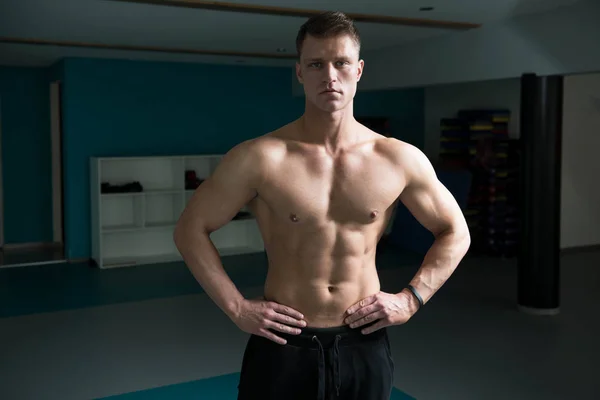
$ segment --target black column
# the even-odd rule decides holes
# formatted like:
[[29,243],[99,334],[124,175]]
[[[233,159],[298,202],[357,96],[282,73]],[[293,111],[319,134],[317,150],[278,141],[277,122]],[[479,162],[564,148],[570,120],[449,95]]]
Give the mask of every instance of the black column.
[[561,146],[562,130],[563,76],[540,77],[533,74],[526,74],[521,77],[521,101],[520,124],[521,150],[520,173],[521,180],[520,229],[521,237],[518,264],[518,304],[521,311],[542,315],[553,315],[559,312],[560,262],[559,258],[560,246]]

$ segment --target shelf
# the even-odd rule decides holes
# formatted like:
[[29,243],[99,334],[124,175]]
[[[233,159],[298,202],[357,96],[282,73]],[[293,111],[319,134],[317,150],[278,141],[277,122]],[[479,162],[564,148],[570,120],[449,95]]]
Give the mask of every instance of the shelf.
[[131,196],[146,196],[153,195],[176,194],[181,194],[183,189],[171,188],[166,188],[162,189],[147,190],[139,192],[133,192],[111,193],[101,193],[102,197],[108,197]]
[[156,193],[152,196],[145,197],[144,218],[146,226],[156,226],[173,225],[178,219],[181,213],[183,212],[184,204],[183,192],[170,192]]
[[[182,259],[174,243],[173,232],[177,222],[187,203],[196,190],[186,189],[186,171],[193,171],[197,179],[204,180],[212,174],[220,162],[222,155],[194,155],[170,157],[130,157],[90,158],[92,258],[100,268],[111,268],[125,266],[168,262]],[[249,215],[234,219],[218,230],[211,233],[211,239],[220,255],[225,256],[260,252],[265,249],[255,216]],[[142,187],[142,191],[126,191],[119,193],[100,193],[104,183],[114,186],[133,184],[130,189]],[[246,206],[239,211],[249,211]],[[121,190],[129,190],[127,186]]]
[[222,157],[221,155],[211,155],[207,156],[189,156],[185,157],[184,162],[184,168],[186,171],[190,170],[195,172],[197,178],[203,180],[212,174],[220,161]]
[[123,232],[136,231],[144,228],[145,227],[133,225],[113,225],[111,226],[103,226],[102,228],[102,232],[104,233],[119,232]]
[[159,229],[157,230],[164,229],[174,229],[176,225],[176,221],[172,221],[174,222],[160,223],[147,223],[143,229]]
[[110,196],[103,199],[100,206],[102,222],[101,223],[102,230],[129,230],[143,227],[143,198],[140,196]]
[[120,158],[104,158],[97,160],[100,164],[98,180],[102,183],[105,182],[110,184],[117,185],[138,182],[142,187],[144,192],[166,188],[183,189],[184,160],[180,157],[148,157]]
[[148,195],[154,195],[175,194],[180,194],[182,193],[182,189],[174,188],[167,188],[163,189],[155,189],[142,192]]
[[120,225],[111,226],[107,226],[102,228],[102,233],[106,234],[115,233],[122,233],[139,231],[150,230],[175,229],[176,222],[170,222],[168,223],[151,223],[144,226],[126,225],[118,226]]
[[225,249],[229,248],[234,249],[257,248],[263,248],[264,246],[258,226],[255,219],[251,218],[252,219],[246,219],[232,220],[218,230],[211,233],[210,236],[211,240],[217,249]]
[[123,192],[121,193],[101,193],[101,196],[104,198],[123,197],[142,196],[145,194],[142,192]]

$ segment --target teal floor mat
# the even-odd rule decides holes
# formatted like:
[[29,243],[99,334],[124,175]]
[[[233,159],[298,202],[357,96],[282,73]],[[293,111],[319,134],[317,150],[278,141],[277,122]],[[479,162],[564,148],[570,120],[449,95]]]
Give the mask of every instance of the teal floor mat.
[[[169,400],[176,399],[180,400],[191,399],[214,400],[236,400],[237,396],[237,386],[239,379],[239,373],[234,373],[200,380],[134,392],[104,398],[100,400]],[[395,388],[394,387],[390,400],[416,400],[414,398]]]

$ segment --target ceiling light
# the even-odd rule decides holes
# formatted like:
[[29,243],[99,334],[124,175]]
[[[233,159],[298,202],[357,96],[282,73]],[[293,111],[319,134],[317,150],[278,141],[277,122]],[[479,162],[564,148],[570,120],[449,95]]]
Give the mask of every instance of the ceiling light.
[[284,48],[277,48],[276,51],[280,53],[282,53],[286,52],[286,49]]

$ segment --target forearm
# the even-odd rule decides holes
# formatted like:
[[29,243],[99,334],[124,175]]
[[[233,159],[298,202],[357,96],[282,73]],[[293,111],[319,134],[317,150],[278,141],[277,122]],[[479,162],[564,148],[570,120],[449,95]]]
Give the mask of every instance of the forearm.
[[174,235],[176,245],[191,273],[202,287],[207,294],[219,308],[231,318],[235,315],[240,304],[244,298],[226,272],[223,266],[218,252],[208,234],[202,230],[196,230],[188,229],[180,228]]
[[449,278],[455,270],[462,259],[465,255],[470,245],[470,237],[468,232],[468,228],[464,228],[455,230],[449,230],[436,236],[436,238],[433,244],[426,254],[422,264],[410,283],[422,297],[424,303],[427,303],[431,298],[443,285]]

